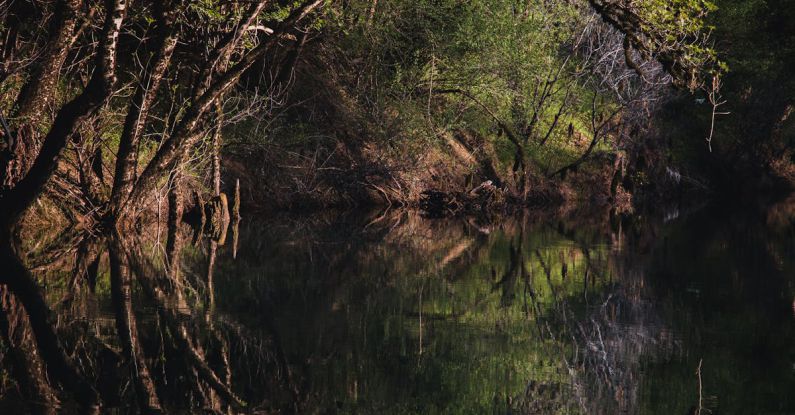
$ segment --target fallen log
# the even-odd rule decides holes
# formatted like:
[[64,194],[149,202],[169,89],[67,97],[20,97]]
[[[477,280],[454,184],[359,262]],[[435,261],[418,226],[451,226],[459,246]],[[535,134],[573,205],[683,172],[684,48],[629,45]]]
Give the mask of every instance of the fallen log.
[[441,217],[454,216],[465,213],[483,212],[499,205],[504,202],[504,196],[502,190],[493,185],[492,180],[487,180],[471,190],[466,192],[445,192],[431,189],[421,193],[421,198],[419,204],[421,210],[423,210],[428,217]]

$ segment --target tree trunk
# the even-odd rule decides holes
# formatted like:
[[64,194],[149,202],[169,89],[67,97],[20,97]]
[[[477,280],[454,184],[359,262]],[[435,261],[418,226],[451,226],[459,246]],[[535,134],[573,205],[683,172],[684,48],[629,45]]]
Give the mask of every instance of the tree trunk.
[[158,43],[152,65],[145,69],[143,78],[137,88],[134,96],[129,106],[118,148],[113,187],[111,195],[111,208],[114,215],[118,215],[127,201],[135,179],[135,168],[138,162],[138,155],[136,150],[144,129],[150,109],[155,100],[161,81],[167,69],[177,43],[177,37],[171,27],[172,23],[165,13],[161,11],[158,15],[158,27],[157,31]]
[[27,81],[22,87],[16,102],[16,111],[15,118],[35,126],[39,125],[46,111],[55,101],[57,88],[57,84],[62,66],[66,59],[78,18],[77,11],[81,2],[77,0],[59,0],[55,8],[55,14],[56,24],[55,31],[47,42],[47,46],[40,60],[36,62],[29,74]]
[[179,168],[173,171],[169,180],[171,184],[168,195],[168,236],[166,250],[169,273],[173,278],[177,278],[179,273],[182,244],[182,237],[179,231],[184,209],[182,195],[182,175]]
[[[218,98],[230,89],[247,69],[266,54],[280,40],[280,35],[307,16],[313,10],[323,4],[325,0],[314,0],[304,2],[276,27],[268,39],[244,55],[237,63],[217,77],[202,94],[196,97],[176,126],[173,133],[163,142],[159,150],[148,164],[137,180],[131,193],[130,199],[138,201],[143,200],[152,192],[160,178],[164,176],[175,163],[180,155],[195,144],[202,136],[196,132],[203,118]],[[126,215],[128,209],[123,208],[118,212],[120,216]],[[221,55],[227,52],[221,51]]]
[[116,54],[118,37],[127,7],[126,0],[107,0],[107,14],[100,47],[97,56],[97,67],[84,91],[60,109],[50,129],[36,158],[27,174],[11,189],[3,192],[0,204],[0,212],[3,222],[0,226],[9,227],[16,224],[26,209],[30,206],[43,190],[44,186],[53,174],[64,148],[82,121],[100,108],[111,93],[116,80]]
[[212,140],[212,179],[214,196],[219,196],[221,192],[221,157],[220,153],[221,149],[222,133],[222,126],[224,118],[223,110],[221,101],[223,97],[219,97],[219,99],[216,103],[216,124],[213,131]]
[[[80,5],[80,0],[59,0],[54,9],[55,30],[48,41],[42,57],[34,63],[33,68],[28,75],[27,81],[22,87],[15,106],[16,110],[15,117],[18,125],[26,125],[24,129],[18,127],[18,137],[4,150],[9,153],[0,158],[0,183],[7,188],[11,188],[25,175],[32,165],[41,146],[39,131],[39,127],[45,120],[46,112],[56,103],[57,93],[57,85],[61,68],[67,57],[77,20],[77,10]],[[20,130],[25,131],[19,135]]]

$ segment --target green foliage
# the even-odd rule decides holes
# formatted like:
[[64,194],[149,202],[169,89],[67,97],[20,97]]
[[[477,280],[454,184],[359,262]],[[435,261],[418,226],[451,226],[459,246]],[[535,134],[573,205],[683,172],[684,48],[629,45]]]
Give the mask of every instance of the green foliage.
[[[339,61],[355,62],[354,77],[348,85],[368,113],[374,114],[374,125],[399,125],[396,129],[379,129],[374,138],[390,142],[435,141],[438,129],[471,131],[495,147],[499,171],[506,172],[514,164],[518,145],[528,159],[543,172],[549,173],[579,158],[595,133],[591,113],[608,114],[618,108],[613,92],[600,86],[601,80],[577,48],[584,42],[585,28],[593,23],[588,5],[564,2],[526,2],[510,0],[460,2],[453,0],[388,0],[375,3],[355,2],[345,8],[335,8],[332,19],[340,34]],[[668,59],[667,67],[675,76],[703,78],[708,71],[716,73],[726,69],[706,39],[711,28],[706,22],[706,16],[717,8],[707,0],[616,2],[632,12],[636,19],[630,38],[637,40],[644,59]],[[614,65],[624,65],[624,56],[618,56]],[[351,69],[343,66],[334,71],[343,74]]]
[[[534,143],[551,128],[559,106],[568,107],[576,101],[573,97],[587,95],[584,86],[573,79],[577,59],[572,57],[572,43],[583,23],[581,8],[562,2],[539,4],[511,0],[462,2],[450,0],[436,1],[390,0],[379,2],[374,12],[365,4],[358,3],[337,14],[335,20],[344,36],[341,41],[346,60],[358,62],[358,76],[355,92],[372,106],[375,113],[397,113],[400,124],[414,125],[400,136],[408,140],[435,139],[434,127],[472,130],[493,142],[506,166],[512,163],[515,151],[498,123],[503,123],[517,136],[523,136],[534,125]],[[540,106],[539,95],[546,82],[557,76],[555,90]],[[576,121],[581,111],[564,111],[556,127]],[[570,152],[568,143],[559,142],[562,152]],[[553,140],[561,135],[559,128],[551,133]],[[389,134],[384,140],[395,140],[395,134]],[[567,97],[564,85],[572,89]]]
[[721,58],[731,70],[723,75],[722,97],[727,103],[719,110],[731,113],[720,117],[716,121],[712,153],[707,151],[703,140],[693,139],[693,131],[709,132],[711,109],[706,97],[696,100],[690,97],[675,101],[659,118],[671,144],[669,151],[674,163],[678,163],[711,184],[718,191],[734,192],[748,187],[757,193],[761,187],[770,187],[770,178],[792,182],[793,178],[786,167],[791,165],[791,153],[795,140],[794,119],[790,115],[792,99],[795,94],[795,79],[791,75],[795,57],[795,4],[792,0],[716,0],[717,9],[707,17],[707,25],[713,29],[712,37]]
[[190,2],[188,6],[189,10],[195,12],[213,22],[218,23],[225,21],[227,17],[221,8],[221,3],[214,0],[200,0]]
[[[716,60],[717,53],[711,46],[697,40],[706,37],[706,33],[715,28],[707,26],[706,19],[708,14],[717,10],[717,6],[712,2],[707,0],[648,0],[639,3],[640,14],[644,19],[644,31],[661,31],[662,35],[655,46],[660,50],[668,48],[682,47],[684,50],[682,66],[706,67]],[[721,71],[726,69],[725,63],[719,61],[712,71]],[[695,41],[690,44],[687,40]]]
[[589,2],[603,18],[626,36],[625,48],[632,47],[645,56],[657,59],[674,79],[675,84],[688,88],[693,91],[704,86],[710,75],[715,76],[728,69],[725,64],[717,59],[717,54],[709,38],[710,32],[713,28],[707,25],[706,16],[718,8],[709,0],[647,0],[639,1],[617,0],[589,0]]

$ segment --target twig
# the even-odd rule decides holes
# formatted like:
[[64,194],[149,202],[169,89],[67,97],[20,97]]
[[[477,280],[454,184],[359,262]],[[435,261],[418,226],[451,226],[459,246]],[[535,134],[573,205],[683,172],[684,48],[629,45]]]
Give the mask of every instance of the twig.
[[707,95],[709,102],[712,106],[710,133],[706,139],[708,146],[709,152],[712,152],[711,142],[713,138],[715,125],[715,120],[717,115],[727,115],[731,112],[718,112],[719,107],[728,101],[722,99],[722,95],[720,93],[720,89],[722,84],[719,75],[715,75],[712,80],[712,85]]

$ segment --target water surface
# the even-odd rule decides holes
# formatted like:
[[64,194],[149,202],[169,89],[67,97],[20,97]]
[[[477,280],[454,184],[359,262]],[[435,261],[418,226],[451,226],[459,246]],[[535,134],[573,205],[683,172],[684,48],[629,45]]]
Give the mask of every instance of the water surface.
[[180,266],[168,266],[165,230],[133,238],[85,237],[55,260],[51,251],[65,243],[31,244],[27,262],[39,291],[5,290],[1,408],[17,411],[80,410],[70,386],[48,387],[36,365],[53,360],[35,342],[35,315],[26,320],[26,299],[38,293],[51,314],[50,324],[66,354],[100,398],[95,409],[131,413],[151,406],[177,413],[196,412],[458,414],[596,414],[795,414],[795,234],[789,209],[781,206],[755,214],[733,214],[710,209],[648,217],[612,217],[607,213],[525,214],[499,220],[458,219],[430,220],[409,212],[352,213],[306,217],[249,218],[241,224],[236,247],[231,239],[223,246],[203,240],[192,241],[186,229],[176,256]]

